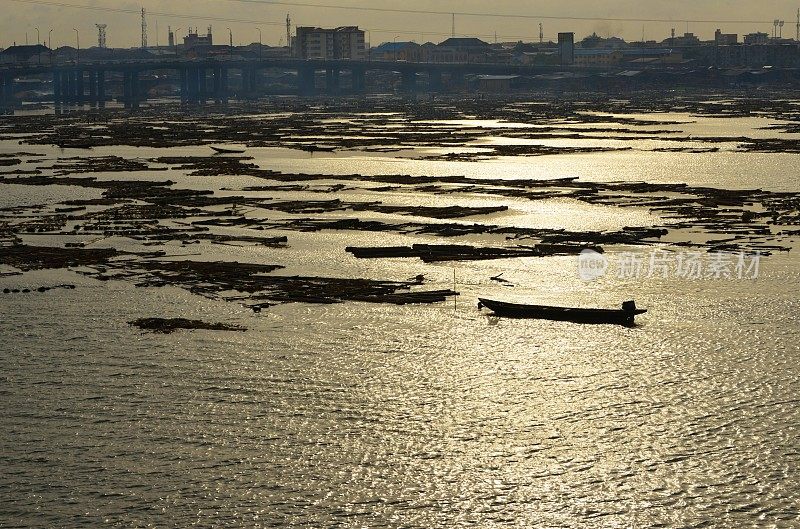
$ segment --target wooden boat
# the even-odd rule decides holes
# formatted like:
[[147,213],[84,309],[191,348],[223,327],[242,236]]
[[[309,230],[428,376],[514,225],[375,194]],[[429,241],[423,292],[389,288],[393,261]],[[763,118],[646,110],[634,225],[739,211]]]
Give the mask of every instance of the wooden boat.
[[609,309],[575,308],[518,304],[479,298],[478,309],[485,307],[493,311],[496,316],[523,319],[540,319],[590,324],[612,324],[628,326],[633,326],[635,316],[646,313],[646,309],[637,309],[634,301],[628,301],[623,304],[621,309]]
[[210,146],[210,148],[219,154],[240,154],[245,153],[246,149],[237,149],[233,148],[221,147]]
[[70,142],[65,142],[57,143],[58,147],[62,149],[68,148],[75,149],[82,149],[91,150],[94,145],[90,142],[72,141]]
[[313,145],[304,145],[299,147],[299,149],[308,152],[312,153],[319,152],[324,152],[331,153],[336,151],[336,147],[325,146]]

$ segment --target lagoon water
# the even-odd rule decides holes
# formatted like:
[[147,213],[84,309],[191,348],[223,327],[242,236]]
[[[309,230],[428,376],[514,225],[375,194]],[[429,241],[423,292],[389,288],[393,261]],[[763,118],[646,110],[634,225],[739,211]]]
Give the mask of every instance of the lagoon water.
[[[616,271],[631,248],[608,247],[609,274],[593,282],[581,280],[575,256],[429,265],[412,259],[355,260],[343,247],[442,241],[421,235],[326,231],[312,233],[288,232],[289,249],[210,245],[172,246],[173,254],[201,253],[204,258],[283,264],[283,273],[401,280],[424,272],[432,289],[456,287],[462,296],[443,304],[402,306],[347,303],[328,305],[285,304],[257,314],[235,302],[210,300],[174,287],[141,288],[124,281],[100,282],[63,269],[0,277],[3,289],[70,283],[77,289],[0,296],[0,526],[5,527],[550,527],[800,527],[800,321],[798,250],[761,257],[757,277],[690,280],[656,274],[621,277]],[[375,154],[353,151],[314,155],[270,147],[248,151],[261,167],[284,171],[335,174],[461,175],[510,179],[576,176],[591,181],[628,180],[800,192],[796,154],[737,152],[735,142],[714,153],[652,152],[651,140],[630,139],[633,150],[465,161],[425,161],[422,151]],[[342,199],[414,204],[509,205],[509,211],[469,221],[520,226],[607,230],[656,224],[661,220],[645,208],[604,207],[563,199],[533,201],[482,195],[376,194],[359,189],[341,192]],[[615,306],[629,298],[650,310],[634,328],[491,319],[475,308],[477,295],[560,305]],[[776,120],[702,117],[676,113],[633,115],[628,118],[684,121],[674,129],[701,136],[792,137],[760,128]],[[246,333],[198,331],[163,335],[144,333],[126,322],[153,315],[238,323],[250,329]],[[0,208],[100,196],[97,190],[60,186],[3,185]],[[248,177],[187,177],[174,170],[167,175],[181,186],[218,190],[260,183]],[[99,148],[91,155],[112,154],[128,157],[207,153],[202,146],[159,150],[120,146]],[[86,153],[39,146],[24,147],[50,158]],[[271,197],[320,198],[298,192],[268,193]],[[0,153],[18,152],[16,141],[3,140]],[[517,286],[509,288],[489,279],[499,273]],[[48,235],[25,235],[28,244],[46,243]],[[123,247],[131,242],[113,238],[97,245]],[[398,218],[383,214],[359,213],[359,218]],[[125,177],[163,179],[164,172]],[[569,139],[571,146],[604,142]],[[507,141],[500,126],[492,142]]]

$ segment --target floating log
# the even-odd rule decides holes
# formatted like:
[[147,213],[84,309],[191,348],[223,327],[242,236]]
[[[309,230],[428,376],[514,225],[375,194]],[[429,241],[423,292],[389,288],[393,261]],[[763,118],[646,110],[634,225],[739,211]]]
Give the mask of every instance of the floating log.
[[138,327],[141,329],[163,334],[169,334],[179,330],[204,330],[245,332],[246,328],[236,325],[217,323],[209,323],[198,320],[193,320],[182,318],[142,318],[129,322],[129,325]]

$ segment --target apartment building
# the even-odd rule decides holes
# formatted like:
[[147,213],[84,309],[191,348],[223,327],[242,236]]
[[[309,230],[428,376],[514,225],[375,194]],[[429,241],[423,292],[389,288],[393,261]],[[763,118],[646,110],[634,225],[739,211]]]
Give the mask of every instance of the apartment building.
[[298,27],[292,43],[293,55],[298,58],[327,60],[334,59],[366,60],[365,32],[356,26],[346,26],[334,28]]

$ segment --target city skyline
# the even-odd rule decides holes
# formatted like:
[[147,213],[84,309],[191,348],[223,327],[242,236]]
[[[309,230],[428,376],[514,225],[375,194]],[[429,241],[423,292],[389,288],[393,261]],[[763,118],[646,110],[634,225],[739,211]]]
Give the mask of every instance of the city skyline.
[[393,40],[440,41],[451,35],[455,11],[455,35],[476,36],[490,42],[496,37],[498,41],[536,41],[539,37],[539,23],[543,23],[545,40],[555,40],[559,31],[574,31],[579,38],[594,32],[602,36],[618,36],[630,41],[644,39],[660,41],[668,37],[672,27],[680,35],[688,30],[708,41],[717,27],[728,33],[773,32],[772,19],[784,19],[783,37],[794,38],[797,8],[791,1],[775,0],[757,5],[743,1],[731,2],[728,8],[706,7],[682,0],[666,5],[643,6],[628,0],[611,0],[600,3],[579,1],[569,9],[554,1],[542,1],[534,8],[519,0],[501,0],[493,4],[491,17],[478,15],[488,11],[485,3],[474,1],[439,1],[435,5],[417,0],[409,0],[400,8],[388,0],[337,2],[314,1],[300,2],[261,2],[257,0],[229,0],[193,2],[178,0],[167,3],[155,1],[65,0],[3,0],[8,14],[0,23],[0,46],[51,41],[54,47],[65,45],[76,46],[78,36],[84,48],[97,44],[96,23],[108,24],[108,45],[112,47],[136,47],[141,41],[139,10],[143,7],[148,11],[148,43],[166,45],[169,26],[182,37],[190,26],[204,32],[207,26],[213,26],[219,43],[228,43],[230,29],[235,44],[241,45],[260,41],[272,45],[285,44],[285,16],[291,13],[292,25],[326,26],[357,25],[368,32],[368,40],[373,45]]

